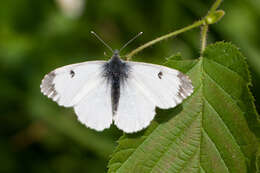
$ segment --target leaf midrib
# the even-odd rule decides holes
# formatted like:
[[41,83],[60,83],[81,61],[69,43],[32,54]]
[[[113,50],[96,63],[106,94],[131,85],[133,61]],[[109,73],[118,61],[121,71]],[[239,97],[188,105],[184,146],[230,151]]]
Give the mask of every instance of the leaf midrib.
[[[237,101],[220,85],[211,77],[209,73],[207,73],[204,69],[204,62],[203,62],[205,57],[201,57],[201,76],[200,80],[201,82],[203,95],[202,93],[202,99],[207,102],[210,107],[217,113],[218,117],[222,122],[227,131],[230,135],[232,139],[238,147],[239,148],[239,152],[246,158],[247,158],[245,154],[243,152],[237,141],[234,137],[229,128],[221,117],[220,115],[214,107],[208,100],[205,96],[204,93],[204,83],[206,75],[218,88],[219,88],[229,97],[230,97],[232,101],[236,104],[241,112],[244,113],[241,109],[237,104]],[[221,152],[220,152],[215,143],[210,137],[204,128],[203,121],[203,111],[205,103],[203,101],[202,103],[202,116],[201,121],[202,119],[201,127],[201,141],[202,140],[202,132],[204,131],[207,135],[211,142],[212,142],[225,166],[225,167],[230,173],[229,168],[226,163],[222,156]],[[241,76],[237,72],[230,69],[226,66],[214,60],[206,58],[209,60],[214,63],[219,65],[230,72],[235,74],[245,82],[247,81]],[[202,166],[200,160],[199,162],[200,166]],[[201,145],[202,141],[200,143]],[[200,149],[201,151],[201,148]]]
[[[203,97],[206,101],[206,97],[204,97],[204,88],[205,74],[207,75],[206,71],[204,69],[204,65],[203,60],[204,62],[204,57],[202,57],[200,58],[201,62],[201,71],[200,71],[201,73],[200,78],[201,76],[200,80],[202,89],[202,98],[201,98],[203,102]],[[201,121],[202,121],[201,124],[201,137],[200,146],[200,150],[201,152],[201,147],[203,131],[206,132],[206,130],[204,128],[203,122],[204,108],[205,104],[206,103],[202,102],[202,106],[201,110],[202,114]],[[215,145],[214,146],[220,157],[222,162],[224,163],[225,167],[228,171],[229,172],[230,172],[228,167],[227,166],[227,165],[221,154],[216,146],[216,145],[212,140],[207,133],[206,133],[211,142]],[[201,157],[199,157],[199,165],[202,166],[201,163]],[[215,110],[214,107],[213,109]]]

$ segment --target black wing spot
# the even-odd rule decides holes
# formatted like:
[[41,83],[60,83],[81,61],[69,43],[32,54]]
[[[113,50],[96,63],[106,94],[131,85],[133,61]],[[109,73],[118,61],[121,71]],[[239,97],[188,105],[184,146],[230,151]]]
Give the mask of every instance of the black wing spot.
[[159,79],[162,79],[163,73],[160,71],[158,74]]
[[72,70],[70,70],[71,79],[72,78],[75,76],[75,72]]

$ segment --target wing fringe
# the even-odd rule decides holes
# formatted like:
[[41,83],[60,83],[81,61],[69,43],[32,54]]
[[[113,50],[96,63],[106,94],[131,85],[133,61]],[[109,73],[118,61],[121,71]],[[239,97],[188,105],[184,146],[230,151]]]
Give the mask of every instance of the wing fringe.
[[182,100],[183,100],[189,96],[193,93],[193,88],[192,83],[188,76],[180,72],[179,73],[178,75],[177,75],[180,80],[180,84],[178,93],[178,97]]
[[53,81],[56,75],[54,71],[51,72],[44,76],[44,77],[40,86],[41,90],[42,93],[49,98],[50,98],[54,99],[56,95],[57,96],[58,95],[57,91],[55,89],[55,83],[54,85]]

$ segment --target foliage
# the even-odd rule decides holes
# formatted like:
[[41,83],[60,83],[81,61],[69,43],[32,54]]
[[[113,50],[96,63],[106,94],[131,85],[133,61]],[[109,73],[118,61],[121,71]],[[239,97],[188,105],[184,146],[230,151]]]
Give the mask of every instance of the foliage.
[[[2,1],[0,7],[0,108],[0,159],[1,163],[0,172],[10,173],[15,172],[37,172],[41,173],[50,172],[64,173],[69,172],[105,172],[107,163],[119,137],[123,133],[114,127],[101,133],[90,130],[78,123],[72,110],[61,108],[43,96],[40,92],[39,86],[43,75],[60,66],[83,61],[108,58],[103,56],[104,48],[89,32],[93,30],[103,37],[113,48],[119,48],[136,33],[143,31],[143,35],[126,49],[123,54],[155,38],[188,25],[199,19],[206,14],[212,2],[198,0],[192,1],[172,0],[156,1],[158,0],[142,1],[134,0],[86,1],[83,15],[76,18],[70,18],[66,16],[57,4],[58,0],[35,1],[31,0],[21,0],[17,1]],[[129,149],[129,154],[134,151],[147,135],[154,134],[155,128],[168,125],[176,120],[183,121],[189,120],[186,107],[190,106],[194,109],[200,109],[198,105],[206,105],[202,99],[208,98],[205,87],[211,89],[218,84],[233,97],[234,101],[226,99],[215,106],[219,112],[226,116],[226,109],[221,110],[217,107],[228,101],[238,108],[238,119],[234,119],[229,113],[223,120],[232,131],[229,135],[223,127],[223,138],[231,135],[241,149],[242,155],[237,146],[233,148],[241,159],[236,164],[242,168],[254,172],[256,167],[254,160],[259,164],[260,158],[253,158],[255,149],[255,135],[259,138],[259,129],[256,118],[256,112],[247,86],[250,82],[249,76],[246,70],[245,63],[241,55],[237,55],[240,63],[232,67],[227,64],[233,57],[223,57],[221,63],[236,71],[239,75],[227,73],[236,77],[229,77],[230,81],[218,79],[223,75],[217,75],[212,70],[218,70],[218,65],[205,69],[208,74],[199,72],[203,66],[209,67],[213,58],[214,51],[219,52],[223,48],[213,49],[211,45],[205,52],[203,58],[196,60],[186,60],[199,57],[200,42],[199,30],[194,30],[160,43],[133,57],[134,60],[163,64],[164,58],[177,52],[182,52],[183,60],[175,57],[167,62],[168,66],[179,69],[185,72],[194,67],[189,73],[198,89],[198,83],[205,83],[190,99],[175,109],[165,111],[159,110],[156,119],[148,129],[135,135],[124,135],[121,139],[116,151],[120,150],[121,142],[132,140],[129,144],[134,150]],[[222,2],[222,8],[226,14],[217,24],[210,26],[208,36],[208,42],[214,42],[218,40],[225,40],[236,44],[246,56],[252,75],[252,83],[249,87],[256,98],[256,107],[259,111],[260,82],[259,38],[260,1],[231,0]],[[110,163],[110,171],[116,169],[116,165],[111,164],[119,159],[122,164],[125,156],[120,160],[115,152]],[[209,136],[218,141],[214,141],[218,147],[226,147],[220,141],[225,139],[218,139],[215,132]],[[224,161],[232,155],[227,151],[223,150],[221,157]],[[215,77],[216,82],[209,86],[205,86],[206,82],[213,82],[209,77]],[[227,167],[234,170],[233,162],[227,162]],[[212,16],[218,20],[221,15],[221,11]],[[194,118],[201,118],[201,122],[211,120],[202,118],[201,114]],[[194,105],[189,105],[193,99],[200,100]],[[238,127],[244,128],[242,133],[237,137],[237,133],[241,131]],[[232,50],[237,51],[233,46],[225,43]],[[206,80],[198,81],[204,74]],[[209,126],[203,128],[212,133]],[[224,43],[218,43],[215,47],[223,45]],[[235,84],[244,87],[239,89]],[[214,114],[213,118],[220,118]],[[209,168],[210,164],[202,168]],[[213,125],[222,125],[214,122]],[[228,144],[232,144],[227,138]],[[244,112],[243,117],[240,112]]]
[[236,173],[243,172],[256,172],[255,163],[256,153],[259,145],[256,137],[251,130],[259,132],[259,127],[253,130],[249,125],[257,124],[257,114],[253,105],[253,100],[248,88],[250,82],[250,78],[245,60],[237,48],[230,44],[221,42],[208,46],[202,56],[197,60],[168,60],[166,64],[171,67],[181,70],[190,76],[195,87],[195,91],[191,97],[186,100],[183,104],[174,109],[157,113],[157,117],[152,126],[145,131],[138,134],[130,135],[125,135],[119,139],[119,145],[115,151],[109,164],[109,172],[190,172],[188,173],[197,172],[232,172]]

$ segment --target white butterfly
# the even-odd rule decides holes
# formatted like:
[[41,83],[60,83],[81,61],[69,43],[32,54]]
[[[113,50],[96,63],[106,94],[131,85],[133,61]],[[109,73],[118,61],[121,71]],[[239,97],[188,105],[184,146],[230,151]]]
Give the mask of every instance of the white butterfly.
[[100,131],[109,128],[113,122],[117,127],[125,132],[130,133],[139,131],[147,127],[153,119],[155,115],[155,108],[158,107],[164,109],[172,108],[179,104],[193,92],[193,87],[190,79],[182,73],[174,69],[159,65],[120,60],[119,51],[115,49],[113,57],[108,61],[92,61],[69,65],[56,69],[45,76],[41,85],[41,92],[56,102],[61,106],[70,107],[74,107],[74,109],[79,121],[88,127]]

